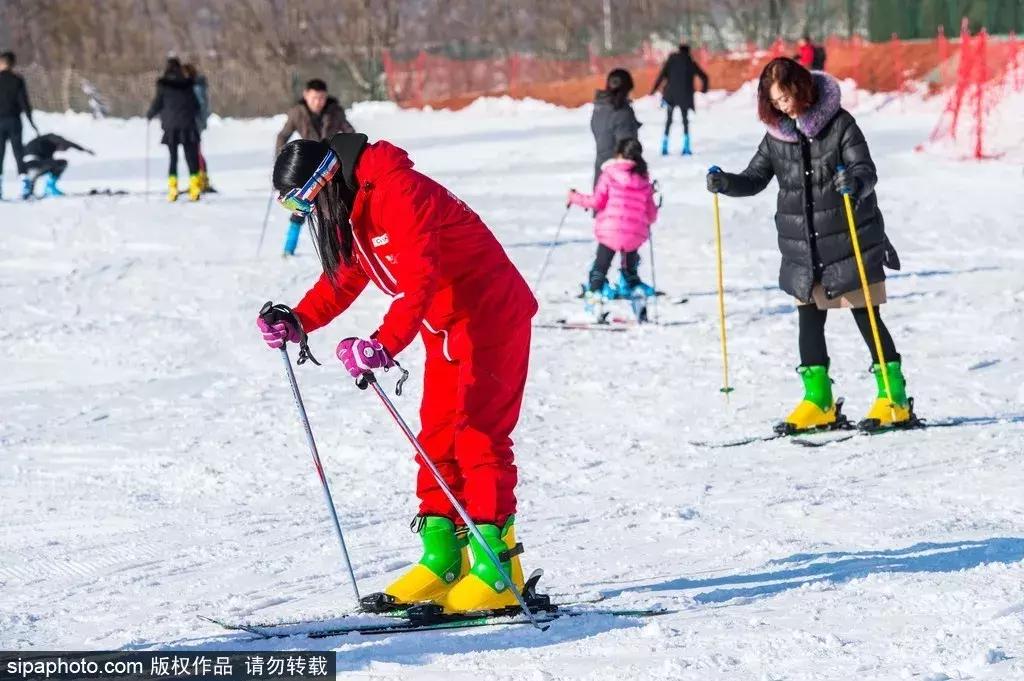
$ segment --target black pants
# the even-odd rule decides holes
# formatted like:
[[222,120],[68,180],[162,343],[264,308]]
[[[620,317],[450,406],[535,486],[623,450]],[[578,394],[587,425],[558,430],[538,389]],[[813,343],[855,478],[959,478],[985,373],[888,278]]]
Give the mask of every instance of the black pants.
[[26,169],[30,172],[30,177],[33,182],[41,176],[48,173],[52,173],[57,179],[61,176],[68,166],[68,162],[63,159],[49,159],[37,158],[25,162]]
[[688,109],[680,105],[666,104],[667,115],[664,133],[666,137],[669,135],[674,115],[674,111],[677,107],[680,110],[684,134],[689,134]]
[[[595,292],[602,290],[607,280],[607,275],[616,251],[600,243],[597,249],[596,257],[589,275],[589,282],[590,290]],[[631,288],[641,283],[638,272],[640,257],[637,251],[622,251],[620,261],[620,267],[627,284]]]
[[17,167],[18,174],[26,174],[22,141],[22,127],[20,117],[6,117],[0,117],[0,175],[2,175],[3,166],[7,143],[11,145]]
[[169,170],[169,176],[177,176],[178,160],[178,148],[179,144],[183,147],[185,158],[189,170],[190,176],[199,173],[199,145],[197,141],[185,141],[179,142],[173,139],[168,145],[170,157]]
[[[827,310],[819,310],[815,305],[798,305],[799,327],[799,345],[801,366],[830,366],[825,337],[825,324],[827,317]],[[860,332],[871,353],[872,363],[879,363],[875,347],[867,308],[853,308],[852,314]],[[879,307],[875,305],[874,310],[883,352],[887,362],[900,361],[900,356],[897,351],[892,338],[879,313]]]

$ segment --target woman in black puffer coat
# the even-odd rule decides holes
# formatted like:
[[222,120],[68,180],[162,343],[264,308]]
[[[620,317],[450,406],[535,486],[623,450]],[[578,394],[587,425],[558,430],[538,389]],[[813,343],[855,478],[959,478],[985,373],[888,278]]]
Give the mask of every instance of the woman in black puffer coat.
[[[884,267],[899,269],[898,257],[888,240],[875,192],[877,177],[866,140],[852,115],[841,108],[839,84],[830,76],[817,72],[811,73],[789,58],[778,58],[768,64],[761,75],[758,90],[759,116],[768,129],[747,169],[735,175],[712,168],[706,179],[709,191],[737,197],[756,195],[775,177],[780,184],[775,219],[781,253],[780,287],[798,300],[800,365],[806,396],[779,428],[782,433],[836,426],[842,422],[832,395],[824,328],[828,308],[851,307],[856,323],[870,350],[878,389],[875,402],[862,426],[909,425],[913,420],[898,352],[889,333],[877,313],[877,305],[885,302]],[[858,237],[876,315],[885,363],[883,370],[876,351],[847,222],[842,192],[852,194]],[[887,374],[890,392],[884,386]]]
[[601,165],[615,157],[615,150],[619,142],[625,139],[638,139],[638,132],[641,124],[637,119],[628,96],[634,87],[634,82],[630,73],[624,69],[618,68],[608,72],[605,89],[596,91],[591,122],[591,128],[595,139],[596,153],[594,172],[594,186],[601,173]]
[[186,76],[179,60],[173,57],[168,59],[164,75],[157,80],[156,95],[147,113],[147,120],[160,115],[163,132],[162,143],[168,146],[170,157],[168,187],[168,200],[175,201],[179,192],[177,178],[178,146],[183,148],[190,175],[189,188],[189,198],[194,201],[198,200],[202,189],[199,173],[199,148],[200,134],[196,123],[200,108],[194,89],[194,80]]

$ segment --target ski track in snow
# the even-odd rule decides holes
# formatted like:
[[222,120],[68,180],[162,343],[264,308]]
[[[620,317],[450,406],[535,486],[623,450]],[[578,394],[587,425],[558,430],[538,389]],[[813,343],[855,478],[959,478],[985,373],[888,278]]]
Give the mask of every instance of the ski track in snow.
[[[776,286],[779,258],[773,224],[774,184],[756,199],[722,199],[732,396],[722,398],[711,203],[702,185],[707,165],[742,170],[762,136],[746,89],[696,112],[694,158],[658,157],[663,112],[650,97],[638,102],[642,139],[666,199],[655,233],[661,319],[677,325],[610,334],[538,329],[521,425],[515,433],[524,566],[545,568],[544,589],[567,600],[605,597],[601,607],[667,607],[679,612],[647,621],[590,617],[556,621],[545,634],[523,626],[408,635],[258,642],[197,619],[200,614],[249,623],[336,617],[353,601],[281,366],[255,333],[254,316],[265,299],[294,304],[318,272],[307,234],[295,260],[276,257],[287,216],[274,207],[261,259],[255,257],[270,170],[272,137],[281,120],[215,121],[204,141],[217,194],[197,205],[162,201],[164,148],[153,146],[152,194],[1,204],[0,283],[4,307],[0,439],[0,648],[334,648],[341,678],[550,679],[1024,679],[1024,392],[1019,351],[1024,333],[1024,216],[1020,169],[1009,157],[977,165],[943,151],[913,152],[931,130],[943,103],[859,94],[855,108],[880,171],[879,200],[905,270],[891,275],[885,317],[904,356],[909,386],[923,418],[1003,416],[1001,424],[896,433],[805,450],[782,440],[717,451],[687,444],[767,432],[799,396],[794,305]],[[356,105],[351,116],[358,129],[405,146],[420,169],[437,178],[484,216],[532,284],[561,213],[565,189],[589,186],[592,155],[588,108],[567,110],[539,103],[484,100],[459,113],[399,111],[387,104]],[[338,338],[371,332],[388,301],[368,292],[347,314],[310,338],[325,366],[296,369],[363,593],[380,589],[419,554],[407,522],[414,513],[412,452],[373,398],[355,389],[331,357]],[[144,122],[37,114],[41,126],[98,150],[97,158],[72,155],[65,189],[144,189]],[[575,313],[574,293],[593,257],[590,218],[573,210],[554,250],[541,297],[540,321]],[[866,352],[847,313],[835,312],[828,328],[836,387],[853,419],[867,409],[874,390]],[[416,342],[401,358],[415,374],[398,406],[415,424],[422,350]]]

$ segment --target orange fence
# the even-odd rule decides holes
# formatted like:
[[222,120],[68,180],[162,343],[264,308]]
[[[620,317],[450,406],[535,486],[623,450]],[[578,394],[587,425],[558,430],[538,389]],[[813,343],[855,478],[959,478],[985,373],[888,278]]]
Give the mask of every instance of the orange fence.
[[[421,52],[413,59],[399,60],[385,54],[384,63],[390,98],[403,106],[459,109],[481,96],[509,95],[516,98],[530,97],[566,106],[579,106],[592,100],[595,89],[602,86],[605,72],[617,66],[630,69],[637,84],[638,95],[648,92],[666,55],[645,46],[633,53],[576,60],[558,60],[518,54],[503,58],[457,60]],[[960,46],[951,43],[940,30],[938,38],[927,41],[901,41],[896,35],[887,43],[869,43],[857,36],[851,39],[829,38],[825,42],[827,57],[826,70],[840,78],[851,78],[866,90],[897,92],[905,90],[909,81],[926,80],[937,90],[955,83],[957,77],[952,63],[958,59]],[[796,46],[781,39],[765,50],[749,46],[745,50],[722,53],[712,52],[703,47],[695,48],[694,57],[708,74],[712,88],[732,91],[757,76],[768,61],[777,56],[795,54]],[[1017,53],[1017,40],[1011,39],[1013,53]]]

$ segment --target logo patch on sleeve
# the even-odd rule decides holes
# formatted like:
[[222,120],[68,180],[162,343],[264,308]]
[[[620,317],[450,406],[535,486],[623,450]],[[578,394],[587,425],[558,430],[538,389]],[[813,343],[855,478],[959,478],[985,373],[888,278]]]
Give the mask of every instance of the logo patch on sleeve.
[[385,234],[372,238],[371,242],[374,247],[380,247],[385,245],[389,243],[389,236],[386,234]]

